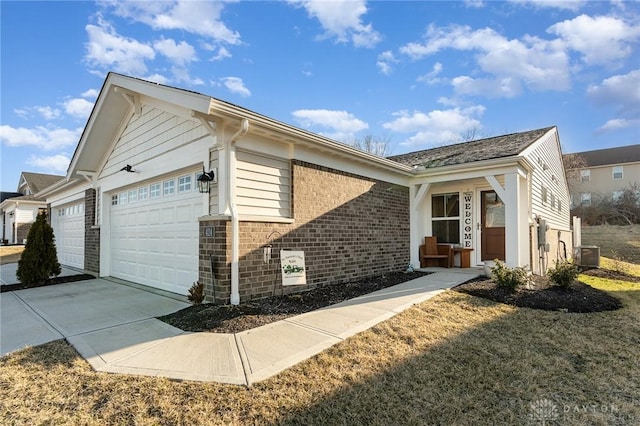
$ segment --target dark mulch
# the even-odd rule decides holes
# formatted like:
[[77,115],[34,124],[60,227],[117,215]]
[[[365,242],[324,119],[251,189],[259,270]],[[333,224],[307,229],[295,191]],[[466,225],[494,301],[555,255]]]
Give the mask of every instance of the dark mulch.
[[302,293],[271,297],[241,304],[236,306],[232,305],[200,304],[192,306],[171,314],[157,318],[171,325],[186,331],[198,332],[237,333],[331,305],[429,274],[422,272],[393,272],[382,275],[344,284],[329,285],[318,287]]
[[452,290],[515,306],[552,311],[561,311],[575,313],[584,313],[616,310],[621,308],[622,304],[618,299],[606,292],[594,288],[576,280],[567,290],[552,284],[548,278],[534,275],[532,284],[529,289],[525,288],[519,288],[513,293],[497,287],[494,281],[484,278],[475,279],[457,286]]
[[77,274],[79,275],[63,276],[55,277],[40,283],[31,285],[26,285],[21,283],[4,285],[0,285],[0,293],[25,289],[32,288],[54,285],[85,280],[95,279],[96,277],[92,275],[88,274]]

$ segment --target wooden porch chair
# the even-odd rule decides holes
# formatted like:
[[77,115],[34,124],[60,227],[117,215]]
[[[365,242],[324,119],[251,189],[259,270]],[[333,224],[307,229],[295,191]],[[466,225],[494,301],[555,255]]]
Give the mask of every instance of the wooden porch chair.
[[420,267],[439,266],[449,268],[453,266],[453,252],[450,245],[438,245],[436,236],[425,236],[425,243],[419,247]]

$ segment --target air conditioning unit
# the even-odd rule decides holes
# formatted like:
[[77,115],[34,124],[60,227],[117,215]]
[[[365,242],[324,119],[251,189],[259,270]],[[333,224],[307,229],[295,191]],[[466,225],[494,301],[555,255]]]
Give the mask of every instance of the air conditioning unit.
[[574,258],[579,266],[588,267],[592,267],[599,268],[600,258],[600,248],[596,246],[581,246],[575,248]]

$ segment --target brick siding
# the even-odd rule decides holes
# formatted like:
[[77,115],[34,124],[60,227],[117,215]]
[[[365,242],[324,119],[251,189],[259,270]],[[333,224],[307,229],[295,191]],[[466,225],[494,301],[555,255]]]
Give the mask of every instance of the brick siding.
[[[278,294],[307,290],[321,284],[339,284],[389,271],[402,270],[408,265],[410,255],[409,234],[409,197],[408,188],[294,160],[292,164],[292,202],[295,222],[291,224],[260,222],[240,222],[240,256],[239,265],[240,297],[242,301]],[[230,221],[210,221],[200,223],[200,279],[204,281],[207,298],[213,299],[209,261],[209,254],[213,254],[216,260],[216,302],[227,302],[230,291]],[[307,273],[307,286],[282,287],[279,254],[281,249],[304,250]],[[263,248],[272,245],[272,257],[269,264],[264,263]],[[214,238],[206,238],[204,233],[207,226],[215,228]]]
[[95,219],[96,193],[95,189],[86,189],[84,203],[85,221],[84,246],[84,269],[91,272],[99,273],[100,269],[100,228],[95,226]]

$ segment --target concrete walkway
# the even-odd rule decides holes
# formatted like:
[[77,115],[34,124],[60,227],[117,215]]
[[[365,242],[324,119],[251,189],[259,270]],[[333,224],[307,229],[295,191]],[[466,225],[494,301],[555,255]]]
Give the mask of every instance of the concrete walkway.
[[[8,264],[0,265],[0,285],[5,285],[16,284],[20,281],[17,280],[16,273],[18,267],[18,263],[10,263]],[[84,273],[80,270],[77,270],[63,266],[62,265],[60,277],[76,275]]]
[[[208,381],[242,385],[248,385],[270,377],[330,347],[399,313],[415,304],[422,302],[449,288],[479,275],[476,270],[457,270],[439,272],[318,310],[236,334],[196,333],[185,332],[153,318],[186,307],[186,303],[100,279],[2,294],[2,354],[6,354],[5,337],[16,340],[4,332],[19,324],[10,320],[16,314],[34,317],[24,333],[35,332],[40,338],[30,345],[65,337],[92,366],[95,370],[105,372],[157,376],[185,380]],[[12,312],[5,316],[5,294],[9,297],[6,304]],[[65,307],[59,303],[66,299],[70,303]],[[4,322],[9,317],[10,325]]]

